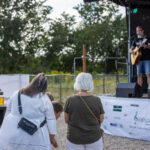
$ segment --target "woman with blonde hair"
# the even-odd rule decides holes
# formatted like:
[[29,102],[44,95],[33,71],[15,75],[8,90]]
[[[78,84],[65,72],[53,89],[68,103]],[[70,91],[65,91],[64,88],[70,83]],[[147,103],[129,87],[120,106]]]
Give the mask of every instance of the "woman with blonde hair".
[[43,72],[38,74],[38,75],[33,78],[31,82],[27,87],[15,92],[10,99],[7,108],[4,120],[2,126],[0,130],[0,150],[52,150],[51,145],[52,140],[51,138],[51,142],[49,136],[52,135],[54,136],[56,133],[56,120],[52,104],[48,97],[45,93],[47,89],[47,86],[48,82],[46,77]]
[[68,98],[65,105],[64,109],[65,115],[65,121],[68,125],[67,136],[67,146],[68,150],[101,150],[103,149],[102,140],[102,136],[100,133],[100,125],[103,121],[104,113],[102,105],[100,99],[96,96],[94,96],[88,92],[90,92],[94,90],[93,81],[91,74],[87,73],[80,73],[76,78],[74,86],[74,88],[77,92],[77,94]]

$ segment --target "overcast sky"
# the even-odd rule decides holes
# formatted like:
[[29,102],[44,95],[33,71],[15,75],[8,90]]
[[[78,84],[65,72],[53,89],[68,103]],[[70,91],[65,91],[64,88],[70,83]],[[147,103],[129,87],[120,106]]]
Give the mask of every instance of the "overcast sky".
[[[53,7],[53,12],[51,14],[51,18],[53,18],[53,19],[60,16],[60,14],[64,11],[69,14],[72,15],[74,15],[78,17],[78,15],[77,11],[72,8],[78,4],[83,3],[83,0],[47,0],[46,5],[49,5]],[[125,9],[122,7],[120,7],[120,11],[124,16],[125,14]]]

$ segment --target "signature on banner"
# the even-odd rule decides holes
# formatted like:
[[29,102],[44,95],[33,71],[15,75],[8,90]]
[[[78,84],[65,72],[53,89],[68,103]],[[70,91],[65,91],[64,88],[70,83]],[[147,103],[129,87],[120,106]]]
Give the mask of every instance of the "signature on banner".
[[134,121],[143,123],[150,124],[150,119],[149,118],[141,117],[138,115],[138,111],[135,112]]

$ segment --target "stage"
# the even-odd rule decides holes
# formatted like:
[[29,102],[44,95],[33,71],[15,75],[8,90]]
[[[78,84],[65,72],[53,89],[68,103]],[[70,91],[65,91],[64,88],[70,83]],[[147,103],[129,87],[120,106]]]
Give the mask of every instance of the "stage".
[[103,128],[105,133],[108,134],[116,136],[120,136],[125,137],[137,139],[150,141],[150,99],[144,98],[124,98],[109,96],[99,96],[103,105],[104,110],[105,112],[104,117],[104,121],[101,127]]

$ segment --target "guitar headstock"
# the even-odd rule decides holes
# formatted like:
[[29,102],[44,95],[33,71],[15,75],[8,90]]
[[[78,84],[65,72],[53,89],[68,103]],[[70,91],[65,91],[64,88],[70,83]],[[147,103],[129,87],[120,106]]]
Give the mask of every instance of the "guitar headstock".
[[145,44],[146,43],[148,39],[144,38],[142,42],[142,44]]

